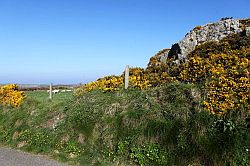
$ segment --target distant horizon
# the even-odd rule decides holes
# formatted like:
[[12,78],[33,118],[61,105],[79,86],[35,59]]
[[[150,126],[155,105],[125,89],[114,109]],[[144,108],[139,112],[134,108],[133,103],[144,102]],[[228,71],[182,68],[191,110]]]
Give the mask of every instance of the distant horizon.
[[27,81],[5,81],[7,82],[1,81],[0,84],[16,84],[31,85],[49,85],[51,83],[55,85],[72,85],[83,84],[97,80],[95,78],[90,80],[71,81],[67,80],[61,81],[52,81],[54,80],[50,81],[51,80],[45,81],[33,81],[35,80]]
[[170,48],[172,44],[182,40],[185,34],[197,26],[219,21],[222,17],[232,17],[237,19],[250,17],[250,0],[238,0],[236,5],[227,0],[218,1],[214,0],[203,2],[197,0],[189,1],[141,0],[133,1],[135,0],[118,1],[106,0],[100,1],[96,0],[88,1],[74,0],[70,1],[66,0],[39,0],[35,1],[25,0],[9,0],[0,2],[0,71],[0,83],[37,84],[47,84],[51,82],[58,84],[71,84],[86,83],[108,75],[121,75],[126,65],[145,68],[151,57],[164,48]]

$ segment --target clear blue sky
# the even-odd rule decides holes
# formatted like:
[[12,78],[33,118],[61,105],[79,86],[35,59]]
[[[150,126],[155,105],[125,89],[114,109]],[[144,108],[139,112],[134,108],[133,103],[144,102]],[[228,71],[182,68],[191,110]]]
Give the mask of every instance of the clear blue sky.
[[163,48],[170,48],[172,44],[182,39],[186,33],[196,26],[216,21],[223,17],[245,18],[250,17],[250,0],[209,0],[205,1],[197,0],[128,0],[0,0],[0,83],[77,83],[91,81],[101,76],[121,73],[126,65],[142,67],[146,67],[150,57]]

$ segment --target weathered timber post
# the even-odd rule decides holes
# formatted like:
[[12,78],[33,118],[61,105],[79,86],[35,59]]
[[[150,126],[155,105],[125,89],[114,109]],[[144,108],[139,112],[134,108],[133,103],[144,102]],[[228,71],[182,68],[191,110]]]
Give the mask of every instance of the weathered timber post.
[[50,88],[49,95],[49,99],[52,100],[52,83],[50,83]]
[[127,65],[125,69],[125,89],[127,89],[129,85],[129,66]]

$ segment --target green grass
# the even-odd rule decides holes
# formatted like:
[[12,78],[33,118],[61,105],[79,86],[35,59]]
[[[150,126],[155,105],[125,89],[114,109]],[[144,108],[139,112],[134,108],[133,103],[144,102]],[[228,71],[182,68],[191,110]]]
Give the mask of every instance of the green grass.
[[[25,92],[25,93],[29,99],[30,98],[31,98],[40,102],[45,102],[45,103],[49,101],[49,93],[46,91],[29,91]],[[52,98],[52,102],[56,103],[60,102],[64,102],[68,100],[71,100],[73,97],[73,92],[60,92],[62,93],[54,94],[53,94]]]
[[[112,92],[104,93],[101,91],[93,91],[88,93],[84,93],[82,97],[76,98],[70,92],[55,94],[51,102],[48,98],[49,94],[45,91],[40,91],[26,92],[27,97],[22,105],[18,108],[6,107],[0,107],[0,143],[16,147],[25,141],[27,143],[21,149],[37,153],[49,154],[62,161],[69,162],[73,165],[98,165],[102,166],[129,165],[196,165],[211,165],[222,162],[229,163],[233,161],[238,165],[245,166],[242,160],[249,161],[248,155],[245,149],[248,148],[250,137],[245,126],[235,122],[236,129],[231,131],[227,130],[224,132],[219,128],[222,126],[214,126],[217,120],[222,121],[223,119],[210,115],[207,111],[203,111],[199,103],[201,98],[196,98],[190,94],[194,90],[198,91],[197,87],[189,84],[179,84],[177,83],[142,91],[134,89],[121,90],[113,93]],[[229,158],[227,156],[236,154]],[[52,124],[57,125],[54,128]]]

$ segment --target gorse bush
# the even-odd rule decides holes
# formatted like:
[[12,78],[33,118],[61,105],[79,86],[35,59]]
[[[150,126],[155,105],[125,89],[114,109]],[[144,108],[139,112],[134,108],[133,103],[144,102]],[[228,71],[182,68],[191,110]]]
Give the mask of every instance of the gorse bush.
[[97,89],[101,90],[105,92],[111,91],[115,91],[119,89],[123,84],[123,77],[119,76],[106,76],[108,77],[101,78],[96,81],[88,83],[84,86],[84,90],[87,92],[94,90],[98,90]]
[[24,93],[23,92],[18,90],[18,86],[15,84],[11,84],[7,85],[0,87],[0,104],[3,105],[7,105],[17,107],[22,103],[25,97]]
[[[116,91],[120,89],[123,85],[124,87],[124,75],[120,76],[109,76],[102,78],[101,78],[96,81],[88,83],[84,86],[84,90],[87,92],[98,89],[103,91],[104,92]],[[130,71],[130,76],[129,78],[130,86],[134,88],[143,89],[147,88],[151,86],[149,81],[148,77],[146,77],[144,69],[140,68],[131,68]]]
[[[146,89],[152,87],[159,86],[166,83],[176,82],[176,80],[174,77],[170,77],[167,72],[168,71],[166,67],[167,66],[162,63],[161,64],[154,66],[152,66],[146,69],[135,67],[137,68],[130,68],[129,71],[129,86],[132,88],[140,89],[141,90]],[[86,84],[83,87],[83,88],[85,92],[89,92],[93,90],[97,90],[98,89],[103,91],[104,92],[111,92],[116,91],[123,87],[124,85],[124,74],[120,76],[108,76]],[[78,91],[80,91],[79,88]]]
[[[224,114],[231,110],[237,110],[241,109],[245,110],[249,109],[250,84],[250,80],[249,76],[250,72],[250,47],[245,45],[246,41],[240,46],[238,42],[238,46],[234,45],[237,40],[239,40],[237,36],[235,40],[232,40],[233,37],[228,39],[229,41],[225,39],[218,43],[213,43],[214,49],[210,43],[199,47],[191,54],[187,63],[183,64],[182,69],[183,69],[180,73],[180,77],[183,81],[202,84],[206,92],[206,99],[204,103],[205,108],[209,110],[212,113],[220,114]],[[216,52],[220,49],[220,53]],[[207,52],[203,52],[204,49]]]

